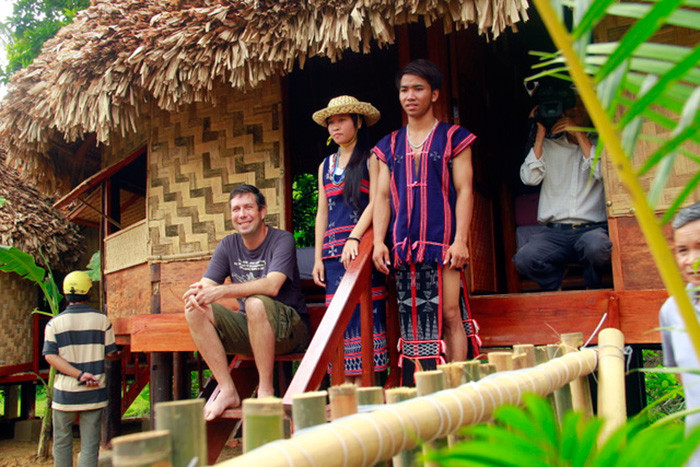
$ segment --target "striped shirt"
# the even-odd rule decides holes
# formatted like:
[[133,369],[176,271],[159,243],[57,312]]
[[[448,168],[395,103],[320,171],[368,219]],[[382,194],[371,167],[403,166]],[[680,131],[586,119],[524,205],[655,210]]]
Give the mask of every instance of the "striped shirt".
[[52,409],[64,411],[80,411],[98,409],[106,406],[108,402],[105,384],[105,355],[117,351],[113,327],[106,315],[85,304],[71,304],[62,313],[50,320],[46,327],[43,351],[43,355],[58,355],[78,369],[92,374],[100,380],[101,384],[97,388],[79,384],[76,378],[58,372],[54,381]]

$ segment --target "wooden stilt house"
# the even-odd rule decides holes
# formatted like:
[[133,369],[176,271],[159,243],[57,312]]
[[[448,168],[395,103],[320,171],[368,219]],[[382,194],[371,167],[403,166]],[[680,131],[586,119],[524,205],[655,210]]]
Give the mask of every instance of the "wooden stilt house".
[[[608,164],[605,173],[613,259],[605,290],[582,290],[582,282],[572,269],[561,292],[539,293],[516,272],[511,259],[516,250],[518,228],[527,225],[532,196],[518,180],[518,169],[525,155],[526,121],[531,105],[522,81],[531,74],[529,50],[554,50],[536,13],[524,0],[340,1],[241,1],[187,0],[173,1],[97,0],[48,43],[33,64],[14,75],[0,113],[0,134],[8,148],[10,162],[57,199],[56,205],[76,222],[92,228],[103,252],[104,302],[125,347],[150,354],[151,393],[157,400],[184,397],[185,385],[170,385],[170,375],[182,370],[182,353],[194,349],[184,324],[180,297],[188,284],[200,278],[218,241],[232,231],[227,208],[228,191],[241,181],[257,185],[268,198],[268,221],[276,227],[292,230],[292,179],[299,174],[312,173],[327,153],[325,132],[309,116],[338,94],[350,94],[373,103],[382,113],[382,120],[372,128],[374,140],[403,124],[393,79],[400,66],[415,58],[429,58],[442,68],[446,78],[437,108],[442,118],[463,125],[479,136],[474,151],[475,179],[475,211],[470,240],[472,263],[469,273],[472,308],[485,346],[555,342],[559,333],[579,331],[590,335],[606,313],[608,324],[621,328],[630,343],[659,343],[656,314],[666,295],[620,183]],[[676,43],[697,42],[697,38],[680,30],[664,30],[665,40]],[[620,34],[626,25],[610,23],[599,29],[600,41]],[[683,167],[677,167],[677,179],[687,177]]]

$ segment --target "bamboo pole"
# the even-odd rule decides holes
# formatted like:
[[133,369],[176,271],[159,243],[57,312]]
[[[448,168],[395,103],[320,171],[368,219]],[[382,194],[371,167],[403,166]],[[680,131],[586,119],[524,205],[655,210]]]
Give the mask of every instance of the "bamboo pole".
[[479,370],[480,362],[477,360],[471,360],[466,362],[456,362],[455,364],[461,366],[465,374],[466,382],[472,381],[476,381],[480,378],[480,374]]
[[[389,405],[415,398],[417,396],[417,392],[416,388],[399,387],[386,390],[386,403]],[[406,450],[399,452],[392,457],[392,467],[411,467],[417,465],[416,458],[417,454],[421,451],[420,448],[410,450]]]
[[525,355],[525,360],[524,365],[520,368],[529,368],[533,367],[537,364],[536,359],[535,353],[535,349],[534,345],[530,344],[517,344],[513,346],[513,350],[514,356],[518,356]]
[[479,423],[490,419],[495,408],[504,404],[520,404],[522,394],[529,392],[544,395],[569,383],[572,379],[595,370],[597,362],[597,351],[586,349],[579,352],[572,353],[530,369],[513,372],[497,373],[483,381],[463,385],[457,388],[387,406],[369,413],[356,414],[328,424],[321,429],[310,430],[291,439],[277,441],[267,446],[223,463],[223,466],[242,466],[293,465],[297,467],[320,465],[325,467],[346,466],[368,466],[390,458],[400,452],[415,448],[419,442],[447,436],[463,426]]
[[513,364],[512,360],[513,354],[512,352],[502,351],[495,352],[488,352],[488,362],[494,365],[497,371],[509,371],[513,369]]
[[601,331],[598,338],[599,345],[598,386],[598,414],[604,421],[599,438],[599,444],[603,444],[614,431],[626,422],[626,405],[624,379],[625,367],[625,360],[623,352],[624,342],[624,334],[616,328],[608,328]]
[[[572,399],[572,406],[573,410],[581,412],[585,418],[589,418],[593,416],[593,408],[592,399],[589,382],[587,377],[581,377],[571,382],[570,387]],[[575,333],[567,333],[561,335],[561,342],[563,346],[563,351],[566,353],[576,352],[583,344],[583,334],[579,332]]]
[[[554,405],[558,420],[561,424],[564,415],[567,411],[571,410],[573,406],[572,402],[571,391],[569,387],[563,387],[553,391],[554,401]],[[548,344],[545,349],[550,360],[553,360],[564,355],[563,346],[559,344]]]
[[284,438],[283,409],[282,400],[275,397],[265,397],[263,398],[251,398],[243,400],[243,453],[249,452],[262,445],[272,441]]
[[477,379],[478,380],[482,379],[491,374],[496,373],[496,368],[494,364],[488,363],[484,363],[486,364],[480,364],[478,368],[479,372],[479,375]]
[[326,423],[326,411],[327,391],[313,391],[311,392],[297,394],[292,397],[292,417],[295,431],[314,426]]
[[345,383],[340,385],[330,387],[328,391],[330,404],[330,417],[332,421],[342,417],[356,413],[358,408],[357,391],[357,386],[349,383]]
[[[427,371],[417,372],[414,374],[418,396],[424,396],[443,390],[445,387],[445,374],[440,370],[435,370],[431,371]],[[442,449],[448,446],[448,441],[446,437],[426,441],[422,449],[424,454],[431,450],[435,450]],[[434,466],[434,463],[426,463],[425,466]]]
[[140,433],[136,433],[113,438],[112,443],[113,449],[112,466],[117,467],[168,467],[172,466],[172,460],[171,435],[169,430],[158,430]]
[[442,371],[444,375],[445,388],[455,388],[468,382],[465,367],[462,363],[452,362],[452,363],[437,365],[438,370]]
[[384,398],[383,387],[373,386],[371,387],[361,387],[357,388],[357,397],[358,405],[380,405],[384,403]]
[[197,459],[196,465],[205,465],[207,458],[207,441],[206,424],[203,417],[204,399],[195,399],[156,403],[155,408],[155,426],[157,430],[169,430],[171,434],[172,446],[172,459],[174,467],[187,467],[193,459]]

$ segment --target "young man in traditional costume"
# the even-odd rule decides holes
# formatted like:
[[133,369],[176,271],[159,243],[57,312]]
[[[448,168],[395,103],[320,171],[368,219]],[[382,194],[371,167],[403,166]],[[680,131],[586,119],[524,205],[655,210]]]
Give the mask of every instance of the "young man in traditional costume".
[[[384,137],[372,150],[380,162],[373,217],[374,233],[374,247],[373,260],[377,269],[387,274],[391,265],[396,269],[396,275],[401,338],[400,342],[401,362],[419,360],[421,369],[429,369],[443,361],[464,361],[467,357],[470,342],[475,353],[478,347],[475,324],[468,316],[464,270],[470,259],[467,241],[473,206],[471,146],[477,137],[464,128],[439,121],[434,114],[434,105],[438,100],[442,78],[440,70],[430,61],[415,60],[402,69],[396,77],[400,103],[408,118],[408,125]],[[386,231],[390,232],[391,252],[385,243]]]

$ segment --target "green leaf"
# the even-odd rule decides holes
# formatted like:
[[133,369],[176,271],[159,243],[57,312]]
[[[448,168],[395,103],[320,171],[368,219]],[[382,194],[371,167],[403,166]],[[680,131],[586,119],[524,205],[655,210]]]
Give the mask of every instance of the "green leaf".
[[579,23],[577,24],[572,32],[572,39],[576,40],[590,33],[594,26],[606,15],[606,11],[609,6],[617,0],[599,0],[593,2],[591,6],[586,11]]
[[[612,4],[608,9],[608,14],[613,15],[639,19],[644,17],[652,10],[651,6],[645,4],[627,3]],[[697,30],[700,26],[700,13],[686,9],[680,9],[665,18],[667,24]]]
[[12,272],[17,274],[38,284],[42,283],[46,273],[44,269],[36,265],[34,258],[30,255],[14,247],[4,245],[0,245],[0,271],[7,272]]
[[656,99],[663,94],[670,83],[683,78],[686,73],[695,67],[700,59],[700,46],[698,46],[682,60],[664,72],[663,75],[652,88],[645,92],[640,92],[641,96],[639,96],[620,120],[620,125],[625,125],[630,121],[641,113],[646,107],[655,102]]
[[[648,13],[638,21],[629,29],[620,42],[620,44],[610,56],[608,61],[601,68],[596,75],[595,80],[600,81],[627,59],[638,46],[652,36],[664,23],[664,21],[683,0],[661,0],[648,9]],[[614,10],[615,4],[607,11],[611,14],[610,10]]]
[[664,214],[661,221],[663,225],[670,222],[672,218],[685,201],[690,194],[694,192],[700,182],[700,172],[697,172],[685,186],[683,189],[674,200]]
[[98,250],[92,255],[90,260],[87,266],[87,272],[90,278],[94,282],[99,282],[101,279],[101,260],[100,251]]

